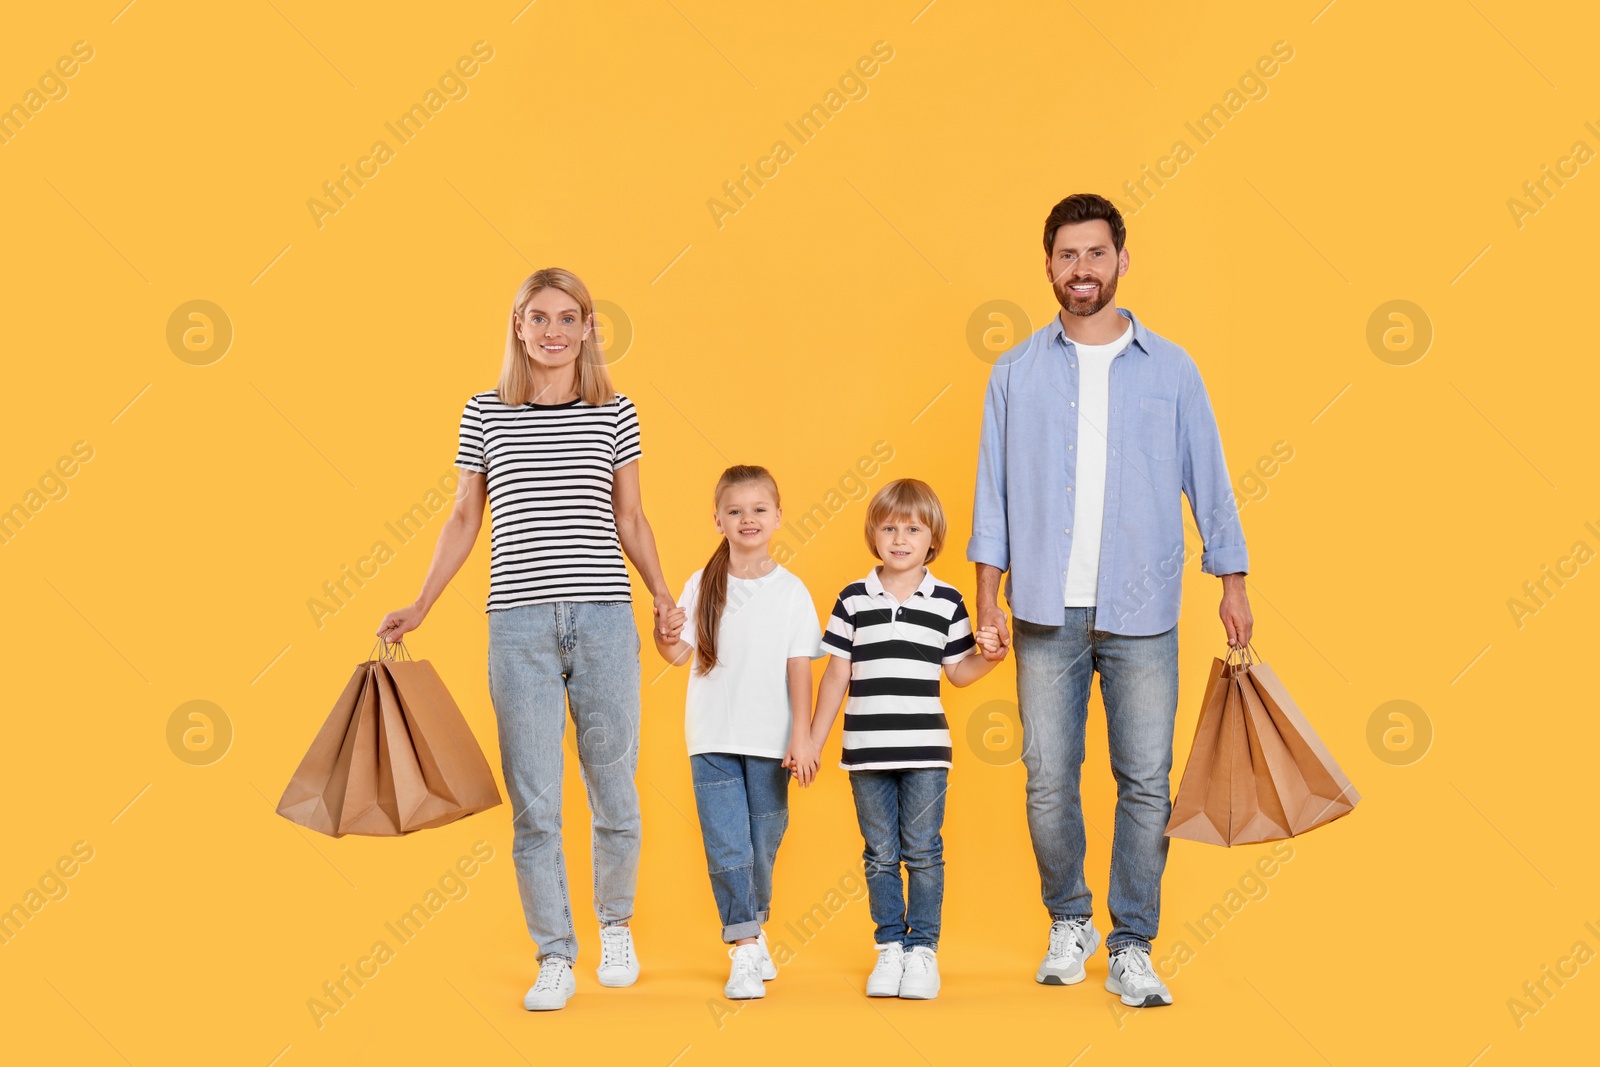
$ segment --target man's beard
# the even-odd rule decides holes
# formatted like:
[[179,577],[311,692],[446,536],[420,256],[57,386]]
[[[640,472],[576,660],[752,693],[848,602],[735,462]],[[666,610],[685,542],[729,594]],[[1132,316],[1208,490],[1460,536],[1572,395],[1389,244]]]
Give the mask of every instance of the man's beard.
[[1099,286],[1097,298],[1090,303],[1075,297],[1070,288],[1070,282],[1053,288],[1059,304],[1070,314],[1081,317],[1089,317],[1099,312],[1111,303],[1115,296],[1118,282],[1117,276],[1113,275],[1108,282],[1096,281]]

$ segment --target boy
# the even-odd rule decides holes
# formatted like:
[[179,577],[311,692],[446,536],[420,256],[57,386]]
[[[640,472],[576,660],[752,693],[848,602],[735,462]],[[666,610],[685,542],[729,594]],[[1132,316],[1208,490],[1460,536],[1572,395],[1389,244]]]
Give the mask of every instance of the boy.
[[[868,505],[865,530],[868,547],[882,563],[841,591],[823,636],[823,649],[833,655],[820,683],[811,730],[812,752],[821,752],[848,687],[841,767],[848,771],[865,848],[864,860],[878,956],[866,987],[867,996],[933,999],[941,986],[935,954],[940,931],[943,885],[942,822],[952,750],[948,726],[939,697],[940,667],[953,685],[966,686],[985,676],[1005,654],[993,627],[974,632],[963,599],[954,587],[934,577],[924,565],[936,558],[945,541],[946,523],[940,501],[926,482],[901,478],[882,487]],[[902,889],[901,864],[909,884],[909,901]]]

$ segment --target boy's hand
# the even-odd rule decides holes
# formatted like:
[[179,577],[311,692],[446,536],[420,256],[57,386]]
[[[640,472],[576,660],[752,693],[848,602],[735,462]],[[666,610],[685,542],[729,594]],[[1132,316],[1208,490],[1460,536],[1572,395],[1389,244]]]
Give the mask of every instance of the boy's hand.
[[1007,646],[1001,642],[998,630],[992,626],[981,626],[974,632],[975,640],[981,650],[983,656],[987,661],[996,662],[1004,659],[1007,651]]
[[819,753],[811,744],[808,738],[793,741],[781,765],[791,769],[792,774],[802,787],[808,787],[815,778],[819,765]]

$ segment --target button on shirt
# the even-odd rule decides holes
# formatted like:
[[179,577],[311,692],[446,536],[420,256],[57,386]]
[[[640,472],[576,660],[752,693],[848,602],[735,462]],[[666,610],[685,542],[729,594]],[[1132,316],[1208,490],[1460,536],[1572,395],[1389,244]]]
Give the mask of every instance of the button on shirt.
[[[1132,339],[1109,366],[1104,493],[1095,601],[1095,628],[1133,636],[1163,633],[1177,623],[1186,557],[1181,500],[1186,496],[1202,539],[1201,570],[1216,575],[1247,572],[1247,552],[1215,419],[1198,367],[1182,348],[1149,330],[1127,309],[1117,309],[1131,323]],[[1081,402],[1082,371],[1075,344],[1064,335],[1058,315],[1024,342],[1003,354],[991,371],[985,400],[968,559],[1007,571],[1004,592],[1014,616],[1042,625],[1064,624],[1067,580],[1077,526],[1080,423],[1072,414]]]

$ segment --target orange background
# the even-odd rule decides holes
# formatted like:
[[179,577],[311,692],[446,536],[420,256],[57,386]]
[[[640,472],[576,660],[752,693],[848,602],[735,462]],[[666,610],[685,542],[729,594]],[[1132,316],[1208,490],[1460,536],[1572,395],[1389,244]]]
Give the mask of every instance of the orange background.
[[[13,11],[0,42],[0,102],[25,108],[0,141],[0,190],[8,200],[0,507],[25,509],[0,543],[9,669],[0,904],[40,902],[0,949],[13,1056],[78,1063],[544,1062],[551,1054],[656,1064],[812,1061],[1011,1062],[1544,1063],[1592,1058],[1600,884],[1589,838],[1596,728],[1592,678],[1600,514],[1591,440],[1597,374],[1572,310],[1592,297],[1595,17],[1586,7],[1467,4],[814,4],[787,10],[693,0],[337,8],[291,0],[227,7],[114,1]],[[495,382],[511,295],[531,269],[560,264],[581,274],[604,305],[617,382],[643,416],[643,492],[674,592],[713,549],[709,491],[729,462],[760,462],[776,472],[791,517],[820,502],[879,440],[894,450],[876,478],[921,476],[944,496],[953,536],[934,573],[973,595],[965,558],[982,390],[994,352],[1053,313],[1038,240],[1050,204],[1081,189],[1113,194],[1127,207],[1132,265],[1119,299],[1196,357],[1216,408],[1249,539],[1256,642],[1364,795],[1360,806],[1258,877],[1271,847],[1172,846],[1157,961],[1190,940],[1169,1011],[1124,1012],[1103,988],[1104,954],[1077,988],[1033,984],[1047,929],[1024,819],[1011,664],[946,700],[959,745],[948,807],[943,992],[935,1003],[870,1002],[858,992],[871,961],[868,909],[848,892],[861,847],[841,771],[798,793],[779,865],[773,936],[820,905],[827,917],[762,1001],[733,1010],[694,814],[681,722],[684,680],[646,652],[641,793],[646,834],[635,931],[645,973],[634,989],[597,989],[595,928],[579,891],[579,997],[555,1016],[521,1010],[534,958],[517,900],[507,806],[402,840],[323,839],[273,814],[279,793],[385,613],[417,595],[443,511],[404,545],[385,530],[449,474],[462,403]],[[409,646],[436,665],[498,768],[486,679],[488,534]],[[481,841],[493,857],[320,1028],[306,1004]],[[1218,584],[1191,559],[1181,629],[1180,769],[1210,658],[1222,649]],[[848,499],[791,562],[823,610],[866,566],[861,501]],[[1113,792],[1096,698],[1085,778],[1089,875],[1102,928]],[[892,51],[803,145],[787,129],[880,42]],[[394,555],[320,626],[307,603],[382,539]],[[402,143],[386,130],[482,40],[493,56],[442,89],[424,127]],[[306,206],[383,138],[393,151],[331,215]],[[790,155],[732,215],[707,206],[781,139]],[[587,811],[569,762],[567,856],[575,885],[587,882]],[[215,736],[184,748],[187,701],[209,701]],[[1185,928],[1221,903],[1229,919],[1202,945]],[[209,301],[212,336],[182,337],[193,300]],[[1228,118],[1205,142],[1187,128],[1216,104]]]

